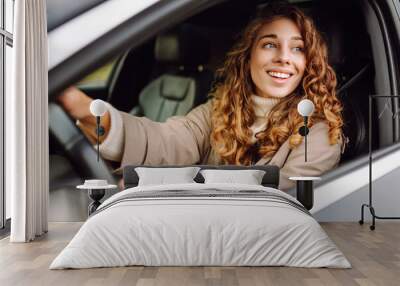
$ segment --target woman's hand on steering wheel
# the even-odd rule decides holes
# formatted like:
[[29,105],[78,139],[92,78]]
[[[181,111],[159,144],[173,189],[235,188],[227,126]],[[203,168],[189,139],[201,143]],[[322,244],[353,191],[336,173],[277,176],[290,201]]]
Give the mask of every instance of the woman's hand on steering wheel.
[[62,92],[57,98],[57,100],[69,114],[72,117],[77,120],[81,120],[88,119],[93,117],[90,111],[90,105],[93,99],[74,86],[71,86]]
[[[91,142],[93,144],[95,144],[97,138],[96,129],[96,121],[95,117],[91,114],[90,109],[90,105],[93,99],[77,88],[73,86],[63,91],[57,98],[57,100],[67,113],[76,120],[79,120],[78,126],[81,130]],[[103,126],[105,131],[104,135],[100,139],[100,143],[104,140],[107,135],[110,128],[110,117],[109,112],[105,112],[107,113],[102,117],[102,121],[101,125]]]

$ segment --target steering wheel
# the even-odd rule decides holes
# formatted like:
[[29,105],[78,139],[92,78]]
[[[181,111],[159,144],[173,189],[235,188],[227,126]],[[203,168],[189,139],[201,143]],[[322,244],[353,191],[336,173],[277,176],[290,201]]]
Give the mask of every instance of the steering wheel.
[[70,160],[80,175],[85,178],[93,178],[106,179],[109,184],[117,184],[117,176],[113,174],[113,170],[109,164],[99,156],[99,161],[97,161],[97,153],[90,142],[83,133],[76,125],[74,121],[61,106],[54,102],[49,102],[49,119],[49,131],[64,150],[66,155]]

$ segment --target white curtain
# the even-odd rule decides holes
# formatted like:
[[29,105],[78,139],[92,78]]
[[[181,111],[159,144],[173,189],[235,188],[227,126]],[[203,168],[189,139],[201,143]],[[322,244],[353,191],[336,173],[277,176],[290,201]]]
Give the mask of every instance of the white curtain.
[[48,63],[47,40],[46,5],[45,0],[16,0],[15,5],[13,61],[14,60],[12,79],[12,93],[6,100],[6,185],[11,191],[11,231],[10,242],[25,242],[30,241],[46,232],[48,228],[48,213],[49,177],[48,158],[49,154],[48,143],[48,84],[47,69]]

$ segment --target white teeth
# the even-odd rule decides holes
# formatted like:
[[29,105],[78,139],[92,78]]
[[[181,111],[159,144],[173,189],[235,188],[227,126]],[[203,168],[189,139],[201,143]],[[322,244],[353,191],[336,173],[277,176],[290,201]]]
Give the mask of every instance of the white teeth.
[[270,71],[267,73],[274,77],[282,78],[286,78],[285,79],[290,77],[290,74],[283,73],[271,71]]

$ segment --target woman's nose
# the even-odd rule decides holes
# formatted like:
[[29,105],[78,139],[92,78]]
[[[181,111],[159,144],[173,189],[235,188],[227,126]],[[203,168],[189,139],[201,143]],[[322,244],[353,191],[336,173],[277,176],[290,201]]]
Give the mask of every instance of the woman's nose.
[[277,60],[283,63],[289,63],[290,61],[290,49],[287,47],[280,47],[282,48],[278,49]]

